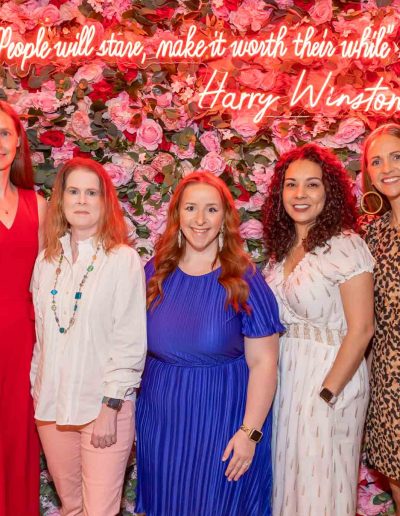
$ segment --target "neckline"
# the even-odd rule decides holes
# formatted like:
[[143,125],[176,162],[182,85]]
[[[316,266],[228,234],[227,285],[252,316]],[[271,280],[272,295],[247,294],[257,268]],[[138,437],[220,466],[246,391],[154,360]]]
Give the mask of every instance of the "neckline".
[[284,282],[287,282],[290,278],[297,270],[300,266],[304,261],[305,261],[306,257],[311,253],[307,252],[305,254],[292,270],[287,276],[285,279],[285,274],[284,267],[287,257],[281,262],[282,277]]
[[17,219],[19,213],[20,203],[20,191],[18,187],[16,187],[17,197],[17,210],[16,210],[14,218],[10,226],[8,227],[0,218],[0,222],[2,226],[3,226],[5,230],[10,231],[12,230],[14,226]]
[[207,273],[198,275],[192,275],[187,273],[181,269],[179,265],[178,264],[177,268],[183,275],[188,277],[191,278],[202,278],[210,275],[216,273],[214,272],[220,271],[221,267],[221,266]]

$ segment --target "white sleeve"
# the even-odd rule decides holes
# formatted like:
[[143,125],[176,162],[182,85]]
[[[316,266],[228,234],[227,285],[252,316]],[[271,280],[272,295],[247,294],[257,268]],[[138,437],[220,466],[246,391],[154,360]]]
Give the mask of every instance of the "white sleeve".
[[328,280],[334,284],[340,284],[363,272],[373,272],[375,262],[369,250],[367,245],[357,233],[348,232],[332,238],[330,242],[330,248],[319,253],[319,265],[322,273]]
[[123,399],[139,386],[144,366],[147,347],[146,322],[146,294],[144,270],[137,252],[127,246],[123,246],[118,251],[115,270],[115,285],[112,314],[113,328],[111,336],[112,342],[111,351],[106,364],[104,379],[104,395],[112,398]]

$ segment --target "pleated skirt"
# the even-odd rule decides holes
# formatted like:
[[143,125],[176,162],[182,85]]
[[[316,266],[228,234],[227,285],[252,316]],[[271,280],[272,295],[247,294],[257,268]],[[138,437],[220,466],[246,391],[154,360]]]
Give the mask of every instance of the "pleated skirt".
[[271,441],[272,422],[270,413],[263,427],[264,437],[256,448],[256,453],[248,472],[238,482],[228,482],[225,476],[228,461],[224,464],[221,459],[228,442],[242,423],[245,410],[248,370],[244,357],[210,366],[184,366],[168,363],[149,357],[147,361],[141,389],[137,404],[137,456],[138,480],[136,512],[144,512],[148,516],[269,516],[271,512],[272,474],[270,445]]

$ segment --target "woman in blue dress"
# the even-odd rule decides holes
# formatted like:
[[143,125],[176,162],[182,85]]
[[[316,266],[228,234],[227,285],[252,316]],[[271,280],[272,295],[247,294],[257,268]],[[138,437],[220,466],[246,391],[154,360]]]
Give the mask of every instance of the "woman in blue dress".
[[138,486],[136,511],[151,516],[267,516],[271,514],[271,498],[272,476],[270,451],[271,429],[271,407],[276,385],[278,332],[285,331],[278,318],[277,304],[271,291],[244,251],[239,233],[239,220],[230,191],[222,180],[206,172],[197,172],[185,177],[179,184],[171,200],[166,229],[156,247],[155,258],[146,265],[148,313],[148,356],[137,408],[137,446]]

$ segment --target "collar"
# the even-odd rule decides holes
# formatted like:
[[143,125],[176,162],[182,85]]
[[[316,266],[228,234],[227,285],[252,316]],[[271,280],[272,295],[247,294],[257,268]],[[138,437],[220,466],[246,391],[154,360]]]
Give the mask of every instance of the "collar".
[[[81,261],[82,259],[86,260],[89,258],[91,258],[96,250],[98,242],[96,238],[93,236],[85,240],[77,241],[78,249],[78,255],[77,262]],[[63,249],[65,258],[71,263],[72,263],[71,235],[69,231],[60,238],[60,242]]]

